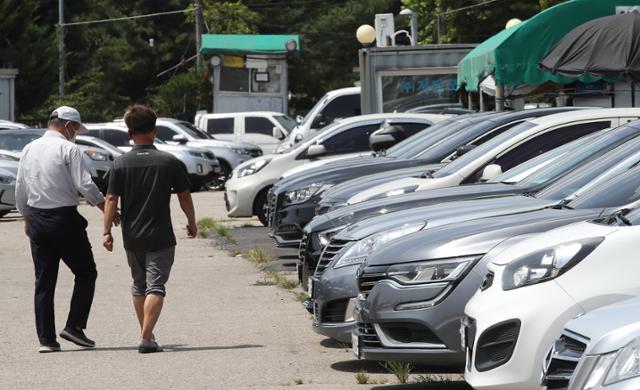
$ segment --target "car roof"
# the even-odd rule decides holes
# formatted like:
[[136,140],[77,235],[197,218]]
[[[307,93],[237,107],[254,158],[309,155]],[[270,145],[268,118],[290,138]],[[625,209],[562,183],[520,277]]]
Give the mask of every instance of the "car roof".
[[340,119],[335,121],[334,123],[346,124],[369,120],[383,120],[387,119],[391,120],[398,119],[420,119],[430,121],[439,121],[444,120],[451,117],[450,115],[432,114],[410,113],[379,113],[375,114],[370,114],[354,116]]
[[252,116],[250,115],[259,116],[284,116],[285,114],[279,112],[271,111],[247,111],[245,112],[221,113],[212,113],[202,114],[201,118],[202,117],[207,118],[222,118],[242,116]]
[[636,116],[640,117],[640,108],[606,108],[604,109],[590,109],[571,111],[554,114],[533,119],[530,119],[529,122],[535,125],[553,125],[557,123],[564,123],[573,118],[576,120],[581,120],[596,119],[600,117],[604,117],[617,116],[621,117],[630,116]]

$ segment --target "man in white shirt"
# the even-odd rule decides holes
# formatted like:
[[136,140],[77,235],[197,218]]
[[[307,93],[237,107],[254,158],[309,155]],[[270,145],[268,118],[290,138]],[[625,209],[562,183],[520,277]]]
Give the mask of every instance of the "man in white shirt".
[[16,186],[16,207],[25,219],[25,234],[29,236],[36,277],[34,301],[37,332],[40,344],[39,352],[54,352],[60,350],[60,344],[56,341],[54,309],[54,296],[60,259],[70,268],[76,278],[68,317],[64,330],[60,333],[61,337],[83,347],[93,348],[96,344],[84,334],[93,299],[97,274],[95,263],[86,231],[87,220],[78,213],[79,193],[92,205],[104,209],[104,199],[83,162],[82,153],[74,143],[76,134],[86,132],[86,128],[82,125],[80,115],[74,108],[63,106],[52,112],[48,124],[48,131],[40,138],[25,146],[19,165]]

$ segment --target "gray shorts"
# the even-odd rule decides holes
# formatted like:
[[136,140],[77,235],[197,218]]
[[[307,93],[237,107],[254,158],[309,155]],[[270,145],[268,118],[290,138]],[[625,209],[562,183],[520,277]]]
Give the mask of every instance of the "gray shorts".
[[133,280],[132,290],[132,295],[136,296],[153,295],[165,296],[165,285],[169,277],[175,254],[175,246],[174,246],[157,251],[126,251],[127,258]]

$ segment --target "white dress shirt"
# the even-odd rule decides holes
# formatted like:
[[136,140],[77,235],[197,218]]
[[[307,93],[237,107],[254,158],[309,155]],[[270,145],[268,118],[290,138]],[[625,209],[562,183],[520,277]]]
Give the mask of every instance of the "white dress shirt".
[[92,180],[88,169],[84,163],[82,153],[74,143],[68,141],[61,133],[54,131],[46,131],[43,136],[27,145],[24,149],[19,164],[16,185],[16,206],[21,215],[28,215],[30,207],[45,209],[73,206],[77,206],[79,202],[78,192],[83,195],[92,206],[105,202],[103,196]]

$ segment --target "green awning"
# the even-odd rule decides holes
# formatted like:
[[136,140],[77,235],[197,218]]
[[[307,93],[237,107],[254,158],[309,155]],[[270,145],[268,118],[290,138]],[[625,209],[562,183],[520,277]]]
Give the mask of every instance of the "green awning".
[[468,91],[478,91],[479,81],[492,74],[497,84],[516,86],[524,84],[536,85],[548,82],[567,84],[575,81],[592,82],[598,79],[587,77],[577,79],[564,77],[539,69],[537,64],[556,43],[567,33],[574,28],[590,20],[600,17],[615,14],[616,6],[627,6],[640,5],[640,0],[571,0],[549,8],[520,24],[500,32],[479,45],[458,63],[458,88],[465,86]]
[[298,35],[255,35],[211,34],[203,34],[200,53],[205,54],[230,54],[234,55],[249,54],[283,54],[287,53],[286,43],[293,40],[296,44],[295,51],[299,51],[300,47]]

